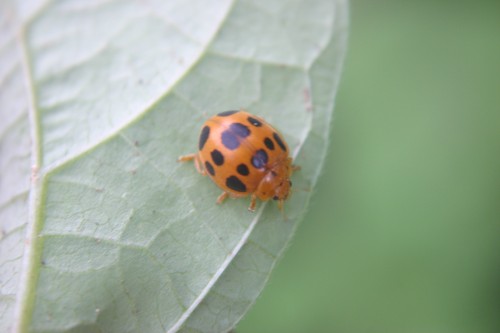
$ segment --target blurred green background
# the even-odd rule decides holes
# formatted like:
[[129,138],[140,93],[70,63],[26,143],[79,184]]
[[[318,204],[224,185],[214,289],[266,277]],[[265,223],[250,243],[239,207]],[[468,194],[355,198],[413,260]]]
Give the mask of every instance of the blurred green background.
[[278,265],[262,295],[238,327],[237,333],[370,332],[424,333],[500,332],[500,1],[396,1],[353,0],[351,4],[351,24],[348,54],[337,100],[331,147],[320,184],[312,199],[310,210],[299,228],[292,245]]

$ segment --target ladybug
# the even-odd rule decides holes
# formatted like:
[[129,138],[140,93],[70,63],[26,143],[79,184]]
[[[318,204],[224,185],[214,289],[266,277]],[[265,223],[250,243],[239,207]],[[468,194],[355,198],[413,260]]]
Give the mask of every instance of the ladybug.
[[277,200],[279,209],[283,211],[283,204],[291,192],[292,183],[290,177],[299,167],[292,164],[293,159],[289,155],[289,147],[277,130],[261,118],[242,110],[233,110],[219,113],[206,121],[203,125],[200,133],[197,153],[181,156],[177,160],[183,162],[193,160],[196,168],[202,175],[208,175],[223,191],[216,201],[219,205],[229,196],[236,198],[251,195],[250,211],[255,211],[257,197],[265,202],[270,199]]

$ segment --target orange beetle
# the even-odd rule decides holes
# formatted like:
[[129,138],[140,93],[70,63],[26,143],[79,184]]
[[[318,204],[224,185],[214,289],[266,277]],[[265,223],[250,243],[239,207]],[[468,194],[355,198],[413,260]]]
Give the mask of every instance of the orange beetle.
[[254,211],[257,198],[264,201],[271,199],[277,200],[279,209],[283,211],[283,204],[289,195],[292,184],[289,177],[300,167],[292,165],[292,159],[289,155],[289,148],[282,136],[270,125],[261,118],[241,110],[222,112],[210,118],[203,124],[199,139],[198,153],[180,156],[178,161],[187,161],[194,160],[195,168],[203,175],[207,174],[224,192],[217,198],[217,203],[222,203],[228,196],[235,197],[243,197],[251,194],[250,211]]

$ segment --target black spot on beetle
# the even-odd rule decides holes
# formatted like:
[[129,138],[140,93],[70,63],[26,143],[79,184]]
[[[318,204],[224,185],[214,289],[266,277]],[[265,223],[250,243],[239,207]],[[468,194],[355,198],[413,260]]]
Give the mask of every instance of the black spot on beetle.
[[245,176],[249,175],[249,170],[247,166],[248,165],[246,165],[242,163],[237,166],[237,172],[241,175]]
[[280,137],[275,131],[273,134],[273,137],[282,150],[286,152],[287,151],[286,147],[284,143]]
[[215,149],[211,152],[211,156],[213,161],[217,166],[221,166],[224,162],[224,157],[220,151],[216,149]]
[[226,186],[231,189],[238,192],[246,192],[246,188],[245,184],[237,177],[235,176],[231,176],[226,179]]
[[245,138],[249,136],[250,135],[250,131],[248,127],[240,123],[232,123],[230,126],[230,130],[236,135],[240,137]]
[[266,137],[264,140],[264,143],[269,150],[274,150],[275,147],[273,142],[270,138]]
[[268,156],[265,150],[261,149],[258,149],[252,157],[251,162],[254,167],[259,169],[264,168],[268,161]]
[[206,161],[205,164],[205,168],[208,172],[209,174],[213,176],[215,175],[215,171],[213,167],[210,162]]
[[262,122],[252,117],[248,117],[248,121],[254,126],[256,127],[260,127],[262,126]]
[[235,150],[236,149],[240,146],[240,143],[237,137],[234,133],[229,130],[225,130],[221,135],[221,140],[223,145],[227,148],[231,150]]
[[210,127],[206,126],[202,129],[199,139],[199,150],[202,150],[209,136],[210,132]]
[[278,200],[279,198],[279,197],[275,195],[274,197],[273,195],[273,200]]
[[231,111],[227,111],[219,113],[216,115],[219,116],[224,117],[229,116],[238,112],[240,111],[237,110],[229,110]]

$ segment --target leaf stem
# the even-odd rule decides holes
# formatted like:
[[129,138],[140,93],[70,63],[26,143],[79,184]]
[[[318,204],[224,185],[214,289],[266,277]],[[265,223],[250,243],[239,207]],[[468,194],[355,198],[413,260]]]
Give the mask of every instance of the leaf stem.
[[38,279],[43,243],[43,239],[37,236],[40,231],[43,212],[42,209],[43,205],[42,194],[44,190],[44,182],[40,173],[42,152],[41,147],[41,132],[39,115],[36,106],[36,94],[27,42],[26,23],[25,27],[20,27],[18,34],[19,45],[26,91],[29,99],[28,114],[30,122],[31,150],[31,182],[28,206],[28,222],[26,228],[25,251],[21,271],[20,282],[15,311],[15,316],[13,332],[19,333],[28,331],[30,320],[33,313],[35,297],[35,286]]

